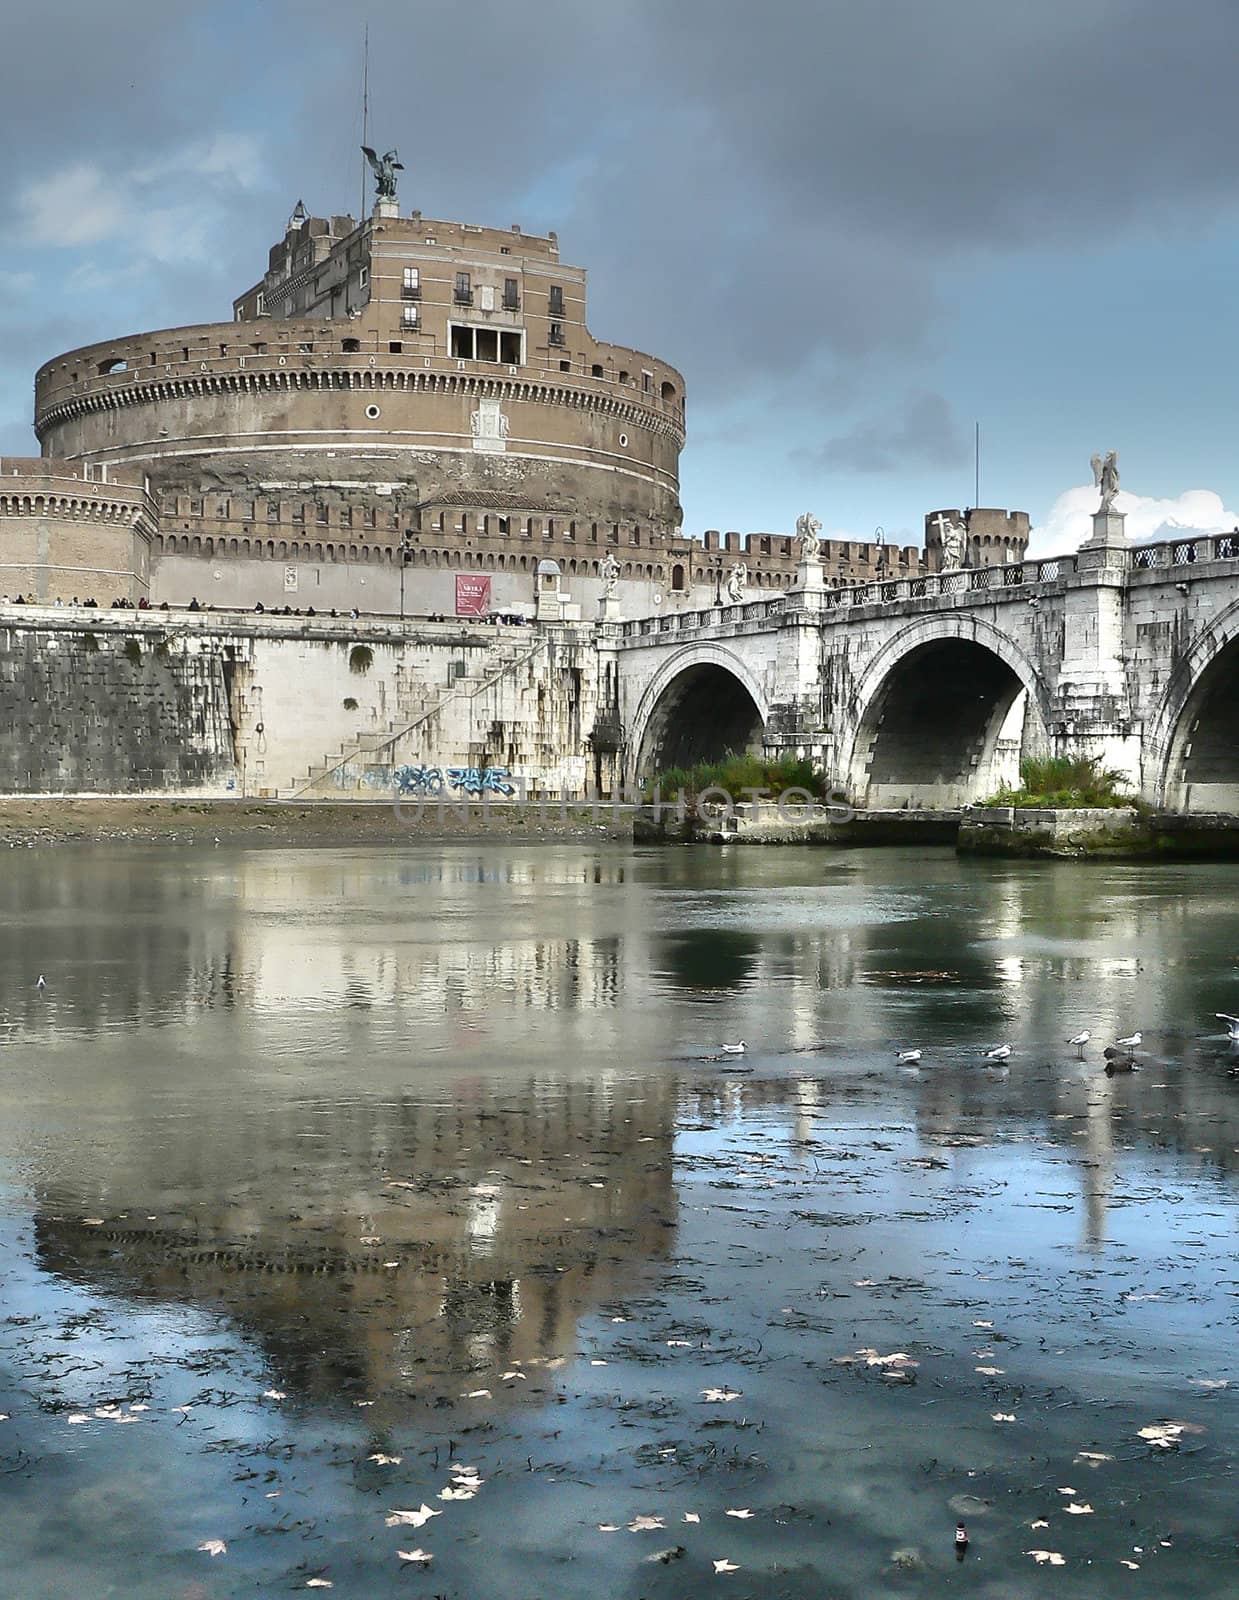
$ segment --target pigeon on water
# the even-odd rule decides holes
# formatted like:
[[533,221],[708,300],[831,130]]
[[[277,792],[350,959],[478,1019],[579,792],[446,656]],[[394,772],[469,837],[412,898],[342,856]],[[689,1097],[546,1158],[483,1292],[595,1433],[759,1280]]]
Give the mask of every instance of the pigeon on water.
[[720,1048],[720,1054],[727,1055],[740,1055],[744,1054],[747,1048],[746,1042],[742,1039],[735,1043],[725,1043]]
[[1138,1031],[1128,1036],[1119,1038],[1115,1041],[1116,1045],[1128,1050],[1133,1050],[1141,1044],[1142,1040],[1142,1033]]
[[1239,1043],[1239,1018],[1225,1013],[1216,1013],[1215,1017],[1228,1023],[1228,1037],[1233,1042]]
[[1008,1059],[1012,1052],[1011,1044],[1005,1044],[982,1052],[983,1058],[989,1061],[1002,1061]]
[[914,1064],[920,1061],[923,1053],[921,1049],[917,1048],[915,1049],[905,1050],[897,1052],[897,1062],[901,1064]]

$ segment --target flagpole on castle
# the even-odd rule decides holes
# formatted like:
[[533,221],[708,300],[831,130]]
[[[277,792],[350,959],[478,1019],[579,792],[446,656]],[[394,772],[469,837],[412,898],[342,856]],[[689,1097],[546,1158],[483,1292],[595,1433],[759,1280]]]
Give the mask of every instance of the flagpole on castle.
[[[362,138],[361,142],[363,147],[368,143],[368,18],[364,27],[363,50]],[[363,153],[361,161],[360,203],[358,217],[359,222],[364,221],[366,210],[366,182],[367,162]]]

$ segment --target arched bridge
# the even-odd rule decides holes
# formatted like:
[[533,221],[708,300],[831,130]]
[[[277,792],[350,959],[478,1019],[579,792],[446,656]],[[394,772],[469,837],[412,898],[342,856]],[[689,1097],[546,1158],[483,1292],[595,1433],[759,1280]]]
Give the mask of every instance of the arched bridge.
[[1122,538],[1120,517],[1097,518],[1094,537],[1072,556],[835,589],[803,585],[779,597],[603,626],[604,650],[613,651],[628,780],[742,749],[810,755],[855,804],[871,807],[951,807],[984,797],[1016,777],[1021,754],[1091,754],[1123,772],[1147,802],[1174,811],[1239,812],[1239,532],[1130,548]]

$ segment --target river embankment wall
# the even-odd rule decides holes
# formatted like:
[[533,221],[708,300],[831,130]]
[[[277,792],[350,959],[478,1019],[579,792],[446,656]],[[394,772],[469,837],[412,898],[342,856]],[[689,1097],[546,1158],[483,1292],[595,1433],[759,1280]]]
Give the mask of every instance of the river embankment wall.
[[0,794],[133,794],[336,799],[516,791],[534,795],[577,793],[612,776],[589,742],[600,715],[598,659],[590,629],[567,623],[529,627],[343,618],[9,606],[0,623]]

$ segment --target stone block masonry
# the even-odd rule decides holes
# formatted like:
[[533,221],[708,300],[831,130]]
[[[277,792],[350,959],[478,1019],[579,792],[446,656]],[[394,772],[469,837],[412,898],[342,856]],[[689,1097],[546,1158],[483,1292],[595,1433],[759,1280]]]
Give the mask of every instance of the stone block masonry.
[[147,628],[102,634],[87,626],[66,627],[32,621],[29,625],[0,627],[0,793],[48,793],[211,792],[226,788],[236,769],[229,711],[229,664],[222,656],[174,649],[164,634]]
[[130,612],[11,605],[0,613],[0,792],[357,797],[380,799],[406,785],[410,769],[450,773],[501,769],[525,793],[561,796],[611,779],[611,756],[594,758],[589,736],[600,716],[598,657],[591,628],[566,624],[540,628],[380,623],[371,620],[258,617],[253,614]]

